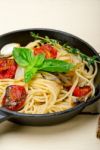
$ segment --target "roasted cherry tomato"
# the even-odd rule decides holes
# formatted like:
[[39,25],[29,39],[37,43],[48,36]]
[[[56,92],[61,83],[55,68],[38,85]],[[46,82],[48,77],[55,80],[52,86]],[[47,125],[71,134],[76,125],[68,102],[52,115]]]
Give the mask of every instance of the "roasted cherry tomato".
[[74,96],[79,97],[85,96],[91,91],[91,87],[89,86],[85,86],[83,87],[76,87],[73,93]]
[[9,78],[14,78],[17,67],[17,66],[16,62],[12,59],[3,58],[1,59],[0,60],[0,79]]
[[49,44],[45,44],[43,45],[38,48],[34,48],[34,55],[36,55],[44,53],[47,59],[48,58],[56,58],[57,56],[57,50]]
[[8,109],[13,111],[17,111],[21,109],[22,107],[23,109],[23,105],[24,106],[27,95],[26,91],[24,87],[19,85],[10,85],[12,86],[8,86],[6,89],[6,92],[2,102],[2,106],[6,107]]

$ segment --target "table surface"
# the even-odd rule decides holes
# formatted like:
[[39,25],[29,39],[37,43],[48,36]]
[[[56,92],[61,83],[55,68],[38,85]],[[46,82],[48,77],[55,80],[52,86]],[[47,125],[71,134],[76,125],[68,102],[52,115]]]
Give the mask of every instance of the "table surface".
[[[73,34],[78,36],[83,39],[89,43],[100,53],[100,0],[0,0],[0,34],[2,34],[14,30],[19,29],[39,27],[50,28],[62,30]],[[89,150],[87,149],[96,150],[100,150],[100,140],[96,139],[96,134],[97,122],[98,116],[79,115],[74,118],[64,123],[55,126],[43,127],[30,127],[20,126],[7,121],[1,124],[0,125],[0,150],[26,150],[31,149],[40,150],[55,149],[59,150],[63,149],[64,150],[68,149],[73,150]]]

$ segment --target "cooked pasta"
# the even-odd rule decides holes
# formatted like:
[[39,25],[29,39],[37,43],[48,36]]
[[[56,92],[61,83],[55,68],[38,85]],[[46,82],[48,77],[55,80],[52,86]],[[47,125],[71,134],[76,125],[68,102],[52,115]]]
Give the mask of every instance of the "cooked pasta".
[[[14,109],[20,113],[35,114],[39,114],[52,113],[66,110],[75,106],[84,101],[85,102],[89,97],[94,96],[95,92],[94,79],[97,73],[97,63],[91,64],[89,66],[87,61],[82,59],[80,55],[78,55],[71,53],[60,44],[56,42],[53,46],[52,43],[50,48],[56,50],[55,54],[48,51],[48,47],[50,46],[50,43],[42,43],[41,40],[36,40],[34,41],[29,43],[24,47],[31,50],[36,55],[43,52],[43,46],[46,45],[44,52],[46,54],[46,58],[48,59],[52,58],[53,59],[60,60],[64,62],[74,64],[75,66],[67,72],[52,72],[40,70],[37,74],[33,75],[30,81],[29,82],[25,82],[24,78],[25,68],[21,66],[17,63],[17,66],[14,77],[9,78],[9,77],[2,78],[0,74],[0,106],[6,107],[7,106],[8,109],[13,110],[12,107],[8,107],[8,106],[12,104],[10,103],[6,105],[5,101],[7,102],[10,100],[10,96],[13,97],[17,95],[18,97],[18,91],[14,91],[15,93],[9,93],[10,88],[7,91],[7,87],[13,86],[11,85],[17,85],[22,86],[24,87],[27,94],[23,107],[16,107],[20,109]],[[6,59],[15,59],[13,55],[11,55]],[[17,103],[13,103],[12,105],[14,106],[19,104],[19,102]],[[18,68],[20,71],[20,73],[18,73]],[[5,95],[7,100],[4,99]],[[56,54],[56,56],[52,56],[54,55]]]

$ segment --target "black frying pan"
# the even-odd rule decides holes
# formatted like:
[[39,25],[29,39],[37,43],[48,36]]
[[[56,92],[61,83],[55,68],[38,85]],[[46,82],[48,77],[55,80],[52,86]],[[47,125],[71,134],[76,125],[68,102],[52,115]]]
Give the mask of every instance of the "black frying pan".
[[[48,114],[42,114],[44,115],[36,114],[32,115],[26,114],[22,114],[12,111],[10,111],[4,108],[0,108],[0,122],[2,122],[6,120],[10,120],[10,121],[24,125],[50,125],[62,122],[67,120],[71,118],[79,113],[87,106],[93,103],[98,100],[99,100],[100,96],[100,66],[98,63],[98,71],[97,75],[95,79],[95,84],[96,90],[95,97],[91,98],[86,102],[83,102],[75,107],[71,109],[60,112]],[[56,30],[35,28],[36,29],[29,29],[16,31],[5,34],[0,36],[0,48],[6,44],[12,42],[19,43],[23,46],[27,44],[32,41],[33,41],[33,39],[30,35],[30,31],[35,31],[33,32],[38,33],[42,36],[46,35],[52,38],[59,40],[63,43],[66,42],[70,45],[79,49],[84,53],[90,56],[97,55],[98,57],[98,53],[95,51],[96,50],[89,45],[89,44],[77,37],[68,33]]]

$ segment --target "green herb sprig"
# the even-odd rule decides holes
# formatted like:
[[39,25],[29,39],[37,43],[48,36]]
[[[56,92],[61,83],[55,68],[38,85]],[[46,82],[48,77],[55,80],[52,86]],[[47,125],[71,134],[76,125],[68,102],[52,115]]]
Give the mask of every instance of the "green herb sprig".
[[42,43],[48,43],[54,46],[54,45],[59,43],[58,40],[52,39],[51,39],[47,36],[43,37],[39,36],[38,32],[37,34],[33,32],[30,32],[31,36],[36,40],[41,40]]
[[64,49],[68,51],[68,52],[76,55],[81,55],[79,56],[83,59],[81,60],[84,60],[88,62],[88,65],[94,64],[97,60],[99,57],[100,59],[100,56],[93,55],[95,56],[91,57],[90,57],[85,54],[81,52],[80,51],[79,49],[75,48],[73,48],[69,46],[66,44],[64,44],[63,47]]
[[24,68],[25,69],[24,80],[25,82],[29,82],[33,77],[34,76],[39,72],[41,71],[61,73],[64,72],[62,73],[66,72],[65,73],[71,70],[74,66],[73,64],[65,62],[60,60],[52,59],[46,59],[44,54],[40,54],[40,55],[33,56],[33,54],[31,50],[27,48],[23,48],[22,47],[18,48],[14,48],[13,52],[13,56],[18,65]]

